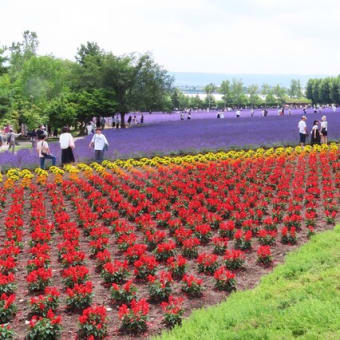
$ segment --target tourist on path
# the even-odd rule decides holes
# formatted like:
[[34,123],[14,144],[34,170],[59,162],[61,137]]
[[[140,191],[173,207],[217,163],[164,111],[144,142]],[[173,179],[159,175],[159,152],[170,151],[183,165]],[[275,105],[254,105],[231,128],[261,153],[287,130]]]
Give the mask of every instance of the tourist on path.
[[10,129],[8,134],[7,137],[7,142],[9,146],[8,147],[8,151],[11,151],[11,149],[13,154],[15,152],[16,138],[22,134],[20,133],[18,134],[14,133],[12,129]]
[[73,138],[69,131],[68,127],[63,127],[62,132],[59,138],[59,140],[61,151],[61,161],[62,165],[75,162],[74,156],[73,154],[73,150],[75,147],[74,139]]
[[109,144],[105,136],[101,133],[101,129],[97,127],[96,132],[92,138],[91,143],[90,141],[89,147],[93,147],[95,152],[95,158],[96,162],[100,163],[103,161],[104,155],[104,151],[107,150]]
[[37,150],[40,161],[40,167],[41,169],[45,169],[45,159],[50,159],[52,160],[52,164],[53,166],[56,165],[56,158],[55,156],[51,154],[48,144],[45,139],[46,139],[46,136],[42,135],[39,135],[38,137]]
[[321,143],[323,144],[327,144],[328,142],[328,125],[326,116],[324,115],[321,120]]
[[306,122],[307,118],[306,116],[302,116],[301,119],[298,124],[299,135],[300,137],[300,142],[301,146],[304,146],[306,141],[307,131],[307,126]]
[[313,123],[313,126],[311,132],[311,145],[318,144],[320,144],[321,140],[320,132],[319,127],[319,121],[315,120]]

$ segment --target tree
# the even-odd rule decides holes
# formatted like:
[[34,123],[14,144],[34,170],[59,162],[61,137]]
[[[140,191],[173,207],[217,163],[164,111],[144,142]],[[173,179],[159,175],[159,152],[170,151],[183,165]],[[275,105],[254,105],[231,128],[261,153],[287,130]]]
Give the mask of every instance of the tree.
[[205,101],[210,111],[211,104],[213,103],[214,99],[213,95],[212,95],[216,90],[216,85],[212,83],[210,83],[204,87],[204,90],[207,96]]
[[190,101],[190,104],[191,108],[198,109],[202,109],[204,107],[204,103],[203,102],[200,98],[199,95],[195,95],[197,96],[192,97]]
[[274,95],[274,91],[272,90],[270,90],[266,96],[265,98],[265,102],[267,106],[272,106],[277,105],[277,101]]
[[288,91],[288,95],[293,98],[300,98],[302,97],[302,93],[301,84],[299,79],[293,79],[292,78],[290,87]]
[[247,100],[247,99],[244,92],[243,84],[242,80],[233,79],[232,81],[231,88],[231,95],[233,104],[237,106],[241,106],[246,104]]
[[262,102],[261,98],[258,95],[259,89],[258,85],[254,84],[248,87],[249,101],[249,103],[253,108],[260,105]]
[[7,73],[8,67],[6,65],[7,60],[8,62],[8,58],[6,55],[5,57],[6,47],[2,47],[1,49],[0,47],[0,76],[6,73]]
[[222,95],[222,99],[224,103],[224,108],[228,107],[232,102],[232,96],[230,82],[229,80],[223,80],[219,88],[219,91]]
[[122,127],[126,127],[124,119],[126,113],[137,110],[144,111],[163,110],[168,104],[168,99],[171,92],[173,79],[166,71],[156,64],[150,55],[146,54],[138,56],[134,55],[124,56],[115,56],[111,53],[107,53],[104,57],[101,69],[101,75],[102,87],[111,93],[117,104],[116,109],[121,115],[121,119]]
[[282,105],[285,101],[286,90],[285,88],[280,86],[281,85],[276,85],[273,89],[273,93],[277,99],[277,102]]
[[330,95],[331,93],[331,78],[325,78],[323,79],[322,80],[319,89],[319,99],[321,103],[326,104],[330,103],[331,101]]
[[314,97],[314,93],[313,91],[314,87],[315,79],[309,79],[306,86],[306,97],[312,101],[312,104],[315,104],[316,102]]
[[23,34],[23,40],[20,42],[13,42],[9,48],[10,54],[10,66],[11,64],[10,71],[11,77],[15,78],[16,76],[20,72],[25,61],[29,60],[31,57],[36,56],[39,43],[38,38],[36,33],[27,30]]
[[340,104],[340,76],[337,77],[332,79],[330,91],[330,98],[332,102],[336,104]]
[[98,65],[100,63],[101,57],[104,53],[104,51],[100,49],[100,48],[96,42],[89,42],[89,41],[85,44],[87,45],[81,44],[80,48],[78,48],[76,57],[75,58],[78,63],[84,66],[86,62],[86,58],[90,56],[94,58],[93,60],[97,60]]
[[179,89],[175,88],[172,92],[171,95],[171,103],[172,109],[177,109],[182,110],[190,106],[190,97],[187,96],[182,93]]
[[262,83],[261,92],[261,93],[263,96],[267,96],[270,92],[271,89],[269,85],[265,83],[263,85]]

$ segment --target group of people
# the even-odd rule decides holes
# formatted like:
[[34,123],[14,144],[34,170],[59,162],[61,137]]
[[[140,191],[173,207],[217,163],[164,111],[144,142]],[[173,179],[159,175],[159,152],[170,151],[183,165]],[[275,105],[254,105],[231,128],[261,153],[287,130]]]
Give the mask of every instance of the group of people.
[[[72,136],[68,127],[64,127],[60,135],[59,139],[59,143],[61,151],[61,165],[63,165],[75,162],[74,152],[75,146],[75,142],[73,136]],[[96,128],[96,131],[92,138],[90,142],[89,147],[94,149],[95,157],[96,162],[102,162],[104,157],[104,153],[108,148],[109,144],[104,134],[102,134],[102,130],[100,126]],[[47,134],[38,134],[38,140],[36,148],[40,162],[40,168],[45,169],[45,160],[51,160],[52,166],[56,165],[56,156],[52,154],[47,141],[46,142]]]
[[180,114],[180,120],[185,120],[185,117],[188,121],[189,120],[192,118],[191,109],[187,109],[183,111]]
[[[311,141],[311,145],[320,144],[327,144],[328,140],[328,125],[327,118],[324,114],[321,119],[321,124],[318,120],[314,120],[312,128],[310,132]],[[299,135],[300,137],[300,142],[301,146],[305,146],[308,135],[307,128],[307,118],[304,114],[298,124]]]

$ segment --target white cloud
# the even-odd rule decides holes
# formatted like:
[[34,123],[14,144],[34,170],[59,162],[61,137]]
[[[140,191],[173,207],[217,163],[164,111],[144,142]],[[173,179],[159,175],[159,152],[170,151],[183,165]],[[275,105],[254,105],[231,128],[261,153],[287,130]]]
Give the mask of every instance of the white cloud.
[[21,39],[22,32],[27,29],[37,32],[40,42],[40,53],[52,53],[58,57],[73,58],[79,45],[88,41],[96,41],[103,48],[117,54],[151,51],[157,61],[171,71],[184,71],[242,73],[272,73],[335,74],[339,73],[340,47],[337,41],[340,31],[340,3],[336,0],[298,0],[227,0],[99,0],[95,2],[87,0],[61,0],[57,1],[39,0],[1,0],[0,5],[1,20],[0,25],[0,44],[8,44]]

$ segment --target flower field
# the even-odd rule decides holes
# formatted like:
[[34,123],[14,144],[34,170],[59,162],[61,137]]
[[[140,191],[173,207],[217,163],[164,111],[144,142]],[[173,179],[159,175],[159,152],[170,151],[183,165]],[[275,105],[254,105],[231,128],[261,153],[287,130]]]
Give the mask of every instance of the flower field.
[[0,254],[0,338],[52,339],[56,337],[77,339],[127,338],[131,335],[147,337],[177,324],[195,308],[218,303],[235,290],[254,287],[262,276],[283,260],[285,254],[308,240],[313,233],[332,228],[337,219],[340,200],[340,150],[336,144],[327,146],[284,148],[250,151],[233,151],[178,157],[158,157],[87,165],[82,163],[62,169],[53,166],[49,172],[39,169],[35,171],[12,169],[1,177],[0,196],[1,209]]
[[[167,155],[182,152],[182,154],[222,150],[233,148],[254,148],[259,147],[296,145],[299,141],[297,126],[302,110],[300,114],[296,113],[282,117],[273,114],[265,118],[257,116],[249,117],[249,112],[240,118],[230,117],[232,113],[226,113],[226,119],[216,119],[216,112],[194,112],[191,120],[179,121],[178,113],[168,114],[155,113],[146,116],[144,126],[139,126],[127,129],[107,129],[103,131],[109,142],[109,149],[105,154],[106,159],[114,160],[119,158],[138,157],[149,157],[162,154]],[[30,149],[22,149],[13,154],[7,151],[0,153],[0,166],[4,169],[11,167],[29,167],[33,168],[39,166],[39,161],[36,150]],[[325,110],[321,113],[316,114],[308,112],[308,133],[311,129],[313,120],[320,120],[323,114],[327,114],[329,141],[340,141],[340,108],[334,113]],[[91,136],[87,136],[76,141],[75,156],[77,162],[88,162],[94,160],[94,152],[88,147]],[[57,162],[60,162],[60,145],[56,142],[49,143],[52,152],[57,158]]]

